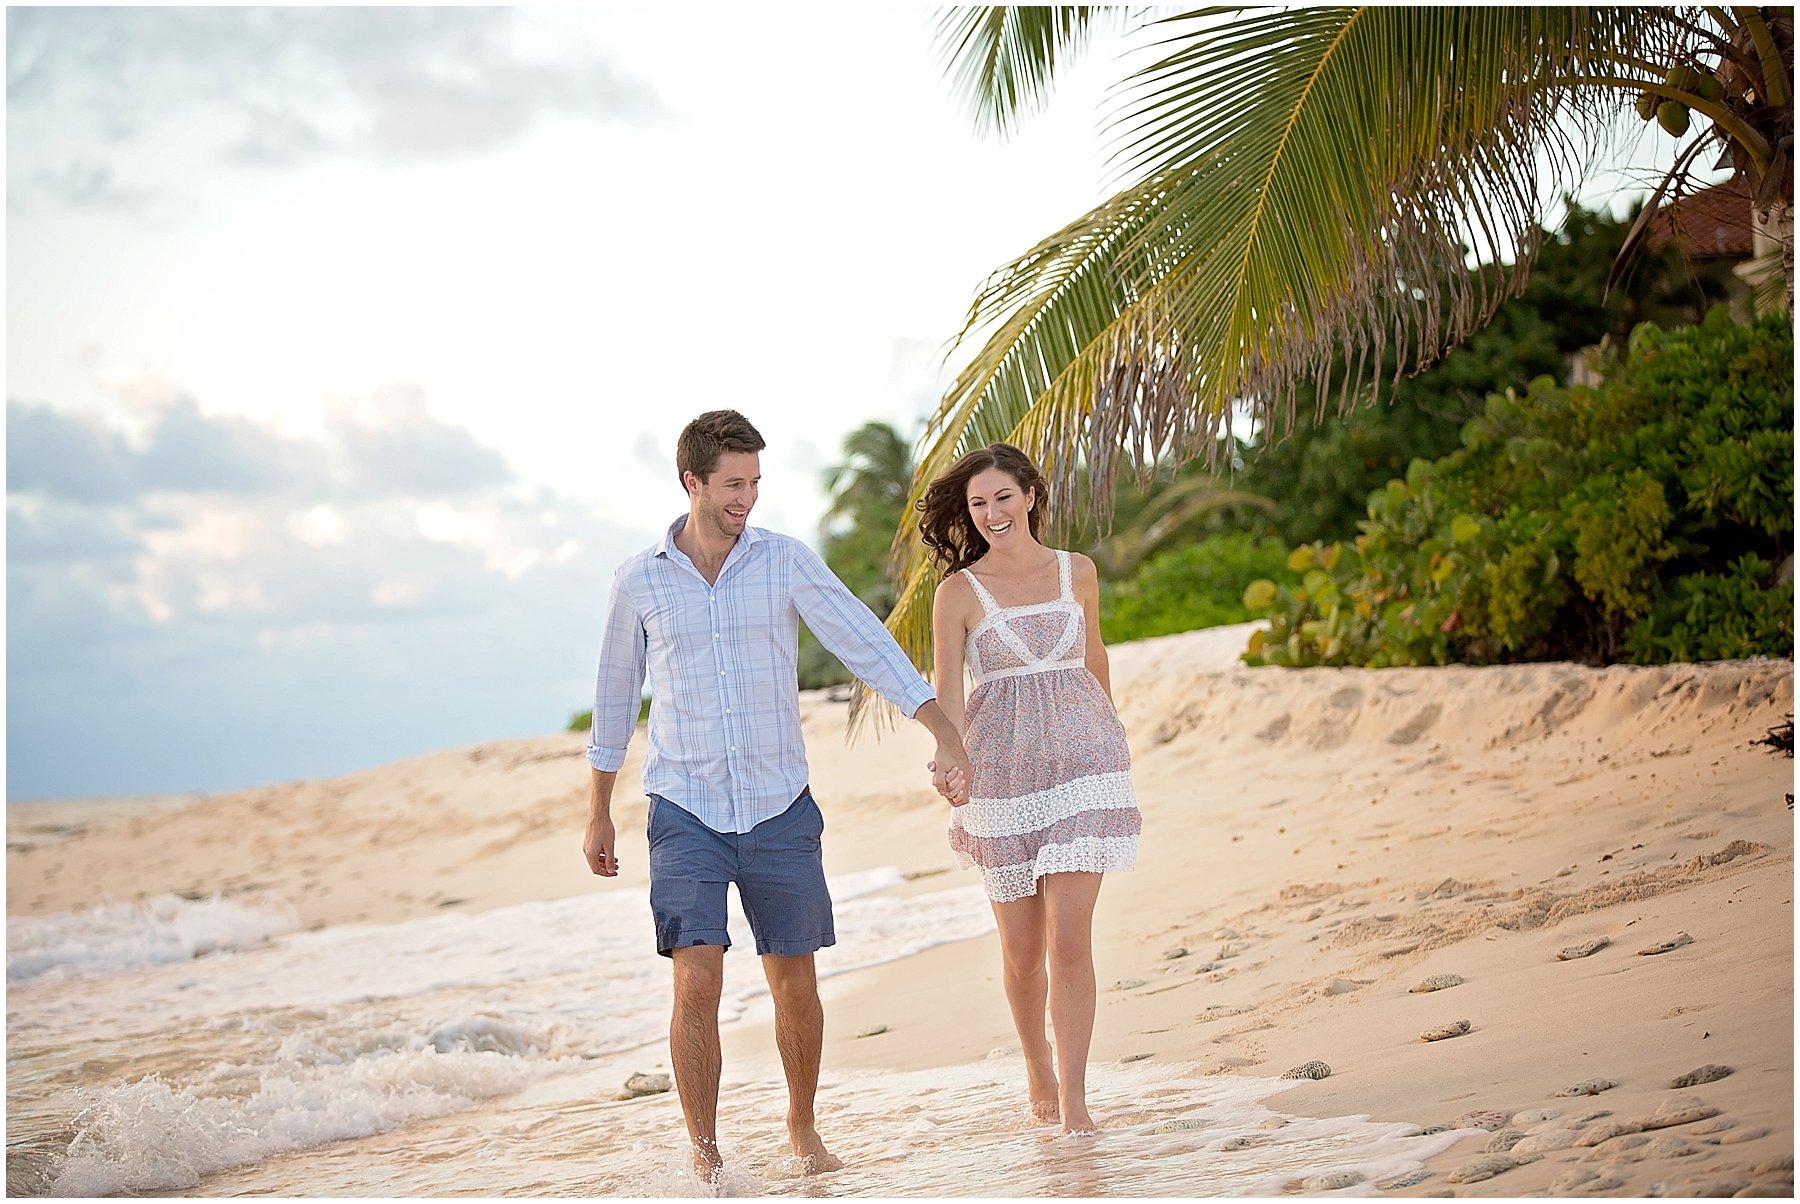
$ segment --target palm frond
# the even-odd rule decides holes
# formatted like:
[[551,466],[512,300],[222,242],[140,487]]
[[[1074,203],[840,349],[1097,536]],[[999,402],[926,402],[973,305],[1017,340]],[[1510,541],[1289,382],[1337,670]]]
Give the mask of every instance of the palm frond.
[[898,506],[903,504],[913,476],[911,448],[904,438],[888,423],[873,420],[846,435],[843,445],[844,461],[824,470],[823,481],[829,501],[822,523],[828,526],[841,519],[852,518],[860,509],[870,506]]
[[[1167,181],[1150,180],[1091,211],[992,276],[975,301],[960,339],[1000,316],[983,349],[959,375],[921,436],[918,460],[902,522],[893,545],[894,576],[901,582],[898,602],[886,623],[921,671],[928,666],[930,642],[930,600],[937,578],[919,537],[916,507],[929,483],[966,451],[998,441],[1022,443],[1033,410],[1071,362],[1105,336],[1129,301],[1114,265],[1118,248],[1129,243],[1150,215]],[[854,735],[867,715],[872,695],[858,682],[851,701],[850,730]],[[1026,345],[1041,349],[1041,356],[1008,355],[1006,349]],[[1052,456],[1054,448],[1032,444],[1026,448],[1044,460]],[[877,725],[892,721],[891,708],[876,707]]]
[[[1051,484],[1052,518],[1074,506],[1104,519],[1118,473],[1217,454],[1235,411],[1248,408],[1264,431],[1287,430],[1305,384],[1344,407],[1380,388],[1379,367],[1391,353],[1397,376],[1419,371],[1482,324],[1525,282],[1549,206],[1560,202],[1605,148],[1616,116],[1675,65],[1695,61],[1693,26],[1724,26],[1716,11],[1696,8],[1353,7],[1274,9],[1235,6],[1194,9],[1153,23],[1161,56],[1124,82],[1113,160],[1129,183],[1118,195],[990,277],[974,301],[958,343],[990,330],[927,426],[911,500],[962,451],[1004,438],[1037,457]],[[1042,94],[1061,55],[1093,21],[1093,10],[957,10],[943,24],[959,84],[1001,127]],[[929,646],[930,572],[910,513],[894,544],[904,586],[888,626],[921,666]],[[1769,59],[1761,43],[1738,54]]]
[[969,108],[979,130],[1007,135],[1016,129],[1023,116],[1044,104],[1059,66],[1085,48],[1097,19],[1120,10],[1105,7],[1045,6],[1020,7],[962,6],[945,10],[937,31],[939,52],[956,93]]
[[1151,505],[1132,524],[1088,547],[1087,552],[1102,577],[1117,580],[1131,575],[1150,556],[1163,548],[1170,539],[1196,518],[1236,505],[1272,513],[1276,507],[1273,499],[1249,491],[1220,488],[1214,480],[1193,478],[1176,482],[1160,492]]

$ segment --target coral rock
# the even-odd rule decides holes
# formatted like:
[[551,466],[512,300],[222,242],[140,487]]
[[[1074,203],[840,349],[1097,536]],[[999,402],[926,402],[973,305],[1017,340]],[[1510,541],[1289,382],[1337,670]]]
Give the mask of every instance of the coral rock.
[[1409,993],[1428,993],[1461,985],[1466,981],[1462,976],[1451,973],[1428,976],[1416,985],[1409,989]]
[[1574,1144],[1578,1147],[1593,1147],[1619,1136],[1641,1132],[1641,1126],[1635,1121],[1603,1121],[1587,1128],[1578,1135]]
[[1579,959],[1587,957],[1609,946],[1611,942],[1609,938],[1602,936],[1587,940],[1576,945],[1560,949],[1556,956],[1558,960],[1566,961]]
[[1480,1128],[1492,1131],[1500,1129],[1506,1125],[1508,1118],[1506,1114],[1494,1110],[1478,1109],[1462,1114],[1451,1123],[1452,1129]]
[[1499,1175],[1523,1164],[1507,1154],[1491,1154],[1483,1157],[1462,1166],[1451,1172],[1447,1177],[1450,1183],[1464,1184],[1477,1182]]
[[1602,1077],[1596,1077],[1581,1082],[1560,1090],[1556,1094],[1564,1097],[1588,1095],[1595,1095],[1618,1086],[1618,1082]]
[[1669,1085],[1674,1089],[1681,1089],[1717,1081],[1735,1073],[1732,1067],[1714,1064],[1707,1064],[1677,1077]]
[[672,1077],[666,1074],[646,1073],[634,1073],[625,1082],[622,1089],[614,1098],[618,1100],[627,1100],[649,1095],[665,1093],[673,1089],[674,1085]]
[[1684,931],[1680,931],[1674,936],[1647,947],[1638,951],[1638,956],[1652,956],[1662,954],[1684,946],[1693,942],[1693,938]]
[[1494,1132],[1484,1146],[1484,1152],[1495,1153],[1508,1153],[1527,1136],[1522,1130],[1511,1128],[1503,1128]]
[[1319,1080],[1328,1077],[1331,1073],[1330,1067],[1322,1061],[1313,1060],[1304,1063],[1282,1073],[1279,1077],[1283,1079],[1306,1079]]

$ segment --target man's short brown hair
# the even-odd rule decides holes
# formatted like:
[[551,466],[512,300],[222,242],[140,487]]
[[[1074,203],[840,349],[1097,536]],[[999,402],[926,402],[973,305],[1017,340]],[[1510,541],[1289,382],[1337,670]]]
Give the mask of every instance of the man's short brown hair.
[[678,477],[685,491],[685,475],[691,471],[701,483],[706,483],[717,468],[721,455],[726,452],[753,453],[761,451],[766,445],[760,433],[743,415],[734,410],[717,410],[704,413],[688,423],[679,436],[677,446],[677,463]]

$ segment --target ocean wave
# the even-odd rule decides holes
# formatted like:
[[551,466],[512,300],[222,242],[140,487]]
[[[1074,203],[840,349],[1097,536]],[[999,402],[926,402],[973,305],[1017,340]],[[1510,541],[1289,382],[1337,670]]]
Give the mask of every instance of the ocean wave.
[[[9,999],[20,1066],[42,1081],[16,1102],[35,1111],[65,1112],[70,1087],[86,1105],[65,1123],[78,1137],[51,1150],[44,1181],[55,1195],[184,1189],[208,1175],[302,1148],[372,1134],[473,1107],[482,1100],[666,1040],[670,1003],[669,961],[656,953],[646,891],[627,888],[467,914],[427,916],[390,925],[291,931],[291,920],[228,903],[207,908],[181,899],[22,922],[8,933],[34,942],[12,950],[22,981]],[[916,954],[928,947],[993,931],[992,913],[976,885],[910,895],[888,892],[906,882],[899,869],[888,867],[832,879],[839,943],[818,958],[821,978]],[[731,931],[744,945],[727,963],[719,1021],[726,1026],[771,1007],[761,961],[749,951],[747,926],[734,900]],[[240,948],[234,956],[191,960],[208,949]],[[52,1068],[80,1065],[67,1080]]]
[[514,1092],[559,1069],[553,1064],[494,1051],[444,1050],[421,1041],[422,1047],[307,1067],[287,1062],[279,1071],[263,1073],[249,1094],[215,1094],[204,1084],[176,1086],[153,1075],[125,1085],[92,1092],[77,1121],[80,1130],[48,1191],[54,1196],[85,1197],[194,1187],[206,1174],[333,1141],[374,1135],[409,1123],[458,1111],[485,1099]]
[[103,975],[193,959],[217,951],[256,948],[299,927],[294,913],[282,906],[250,906],[218,896],[197,900],[167,893],[141,903],[108,905],[78,912],[7,919],[7,982],[26,982],[55,971],[88,975]]

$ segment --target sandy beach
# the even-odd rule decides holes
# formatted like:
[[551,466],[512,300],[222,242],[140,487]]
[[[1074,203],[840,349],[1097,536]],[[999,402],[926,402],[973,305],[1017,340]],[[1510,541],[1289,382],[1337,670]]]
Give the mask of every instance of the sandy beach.
[[[1414,1195],[1792,1195],[1793,1132],[1793,760],[1758,741],[1793,713],[1791,661],[1594,669],[1562,663],[1487,668],[1250,670],[1235,664],[1244,627],[1168,636],[1112,649],[1114,692],[1130,738],[1145,832],[1137,871],[1107,878],[1094,930],[1101,992],[1093,1064],[1260,1080],[1321,1063],[1262,1102],[1285,1117],[1364,1117],[1456,1132],[1416,1173],[1383,1181],[1290,1183],[1287,1190]],[[644,888],[640,733],[621,776],[616,814],[627,856],[615,883],[590,877],[578,851],[587,793],[583,735],[559,734],[444,751],[333,780],[296,782],[142,810],[54,804],[8,807],[8,920],[185,895],[288,910],[301,933],[384,925]],[[911,1074],[977,1064],[1014,1046],[992,931],[826,978],[828,1076],[878,1070]],[[826,867],[834,877],[898,869],[878,895],[906,899],[971,885],[944,842],[944,806],[927,784],[928,738],[910,726],[845,744],[846,707],[814,694],[803,703],[815,794],[827,816]],[[726,1031],[727,1084],[761,1081],[755,1104],[776,1119],[778,1069],[768,1020],[752,1008]],[[488,1158],[481,1128],[435,1122],[442,1159]],[[221,1172],[199,1185],[201,1195],[257,1189],[258,1179]],[[623,1059],[648,1071],[667,1055],[650,1044]],[[1229,1161],[1240,1147],[1225,1139],[1192,1155]],[[1106,1194],[1105,1182],[1068,1181],[1060,1194]],[[525,1177],[526,1194],[561,1194],[562,1183]],[[348,1194],[392,1194],[379,1181]]]

